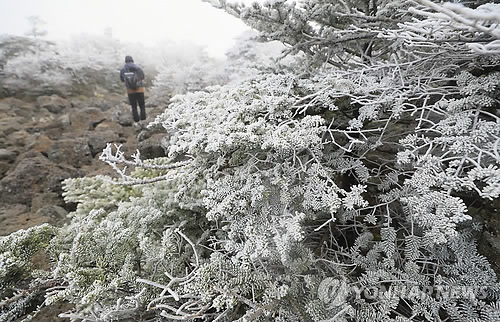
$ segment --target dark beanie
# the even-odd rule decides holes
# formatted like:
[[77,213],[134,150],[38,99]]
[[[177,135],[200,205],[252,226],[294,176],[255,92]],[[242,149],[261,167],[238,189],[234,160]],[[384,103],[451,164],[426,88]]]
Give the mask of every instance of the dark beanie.
[[132,57],[130,56],[126,56],[125,59],[125,63],[132,63],[134,62]]

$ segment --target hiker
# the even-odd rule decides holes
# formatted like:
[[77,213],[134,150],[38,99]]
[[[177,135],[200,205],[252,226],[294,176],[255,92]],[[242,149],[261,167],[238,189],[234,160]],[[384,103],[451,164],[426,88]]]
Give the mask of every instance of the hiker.
[[[133,118],[135,122],[139,122],[139,120],[146,120],[145,102],[144,95],[145,90],[144,85],[144,73],[142,69],[134,63],[133,57],[129,56],[125,56],[125,63],[124,67],[120,71],[120,77],[121,81],[125,83],[130,104],[132,108],[132,112]],[[138,104],[140,108],[140,117],[137,110],[137,109]]]

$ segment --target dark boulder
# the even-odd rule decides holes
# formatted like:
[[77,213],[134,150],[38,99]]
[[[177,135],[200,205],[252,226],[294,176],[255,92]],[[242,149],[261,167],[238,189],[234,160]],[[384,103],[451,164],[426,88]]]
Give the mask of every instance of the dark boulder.
[[71,108],[71,103],[67,100],[60,97],[56,95],[53,95],[49,96],[41,96],[37,98],[38,107],[46,109],[52,113],[59,113],[63,111],[63,110],[67,110]]
[[87,131],[95,129],[96,126],[107,119],[109,117],[104,113],[97,107],[89,107],[87,108],[79,109],[72,111],[69,115],[69,120],[71,127],[71,131],[78,134],[83,133]]
[[80,138],[75,138],[61,139],[54,142],[47,154],[49,160],[55,163],[68,165],[77,168],[79,168],[85,165],[89,165],[92,161],[92,155],[87,138],[82,137]]
[[106,147],[107,143],[118,143],[119,138],[119,134],[118,134],[112,130],[104,130],[102,131],[89,131],[86,135],[92,156],[93,157],[100,153]]
[[36,193],[49,192],[62,193],[62,186],[61,182],[65,179],[72,177],[78,177],[82,175],[80,171],[74,168],[64,165],[58,165],[51,161],[41,154],[34,152],[30,152],[25,155],[19,156],[20,160],[14,168],[10,170],[4,178],[0,180],[0,199],[2,203],[31,205],[33,197]]
[[168,144],[168,136],[164,133],[158,133],[152,135],[148,138],[138,143],[138,147],[137,147],[141,154],[141,158],[145,159],[149,159],[166,156],[167,152]]

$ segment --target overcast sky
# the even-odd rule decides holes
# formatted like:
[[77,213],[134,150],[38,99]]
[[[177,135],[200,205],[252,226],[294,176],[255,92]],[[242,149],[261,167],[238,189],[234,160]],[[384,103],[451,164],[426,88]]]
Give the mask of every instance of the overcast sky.
[[233,44],[233,38],[248,29],[240,20],[199,0],[48,0],[0,0],[0,34],[24,35],[31,28],[27,16],[38,16],[46,22],[45,29],[48,33],[46,39],[63,39],[79,33],[92,33],[103,35],[106,28],[111,28],[113,36],[123,41],[141,41],[148,45],[152,45],[159,40],[170,39],[176,41],[191,41],[197,44],[206,45],[209,53],[220,56]]

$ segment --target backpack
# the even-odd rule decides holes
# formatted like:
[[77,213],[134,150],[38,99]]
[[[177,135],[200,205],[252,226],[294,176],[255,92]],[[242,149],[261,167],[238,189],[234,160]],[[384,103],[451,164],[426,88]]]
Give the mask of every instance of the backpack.
[[141,82],[135,72],[126,72],[122,75],[124,75],[124,79],[126,87],[130,89],[136,89],[141,86],[140,85]]

